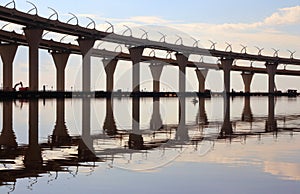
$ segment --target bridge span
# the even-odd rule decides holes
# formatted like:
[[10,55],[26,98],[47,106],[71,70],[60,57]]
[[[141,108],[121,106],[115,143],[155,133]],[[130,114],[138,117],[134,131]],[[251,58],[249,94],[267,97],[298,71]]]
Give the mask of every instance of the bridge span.
[[[82,55],[82,63],[83,67],[82,76],[83,91],[91,91],[91,56],[102,57],[107,79],[106,91],[111,93],[114,89],[114,73],[119,60],[124,60],[131,61],[133,65],[132,78],[132,88],[133,92],[140,92],[140,63],[147,61],[150,63],[150,67],[153,79],[153,92],[160,92],[160,78],[164,64],[179,66],[179,92],[182,93],[186,92],[186,67],[196,68],[196,73],[199,83],[199,92],[205,92],[205,80],[209,69],[223,70],[224,76],[224,93],[230,93],[230,75],[231,71],[240,71],[245,85],[245,92],[249,93],[252,79],[255,73],[259,73],[268,74],[269,80],[269,94],[274,94],[275,82],[275,75],[287,75],[298,76],[300,72],[295,70],[277,69],[278,65],[282,64],[295,65],[300,65],[300,59],[288,58],[284,58],[276,56],[266,56],[259,54],[237,53],[235,52],[201,48],[156,41],[129,36],[119,35],[112,32],[106,32],[61,22],[57,20],[52,20],[41,17],[37,15],[33,15],[16,10],[0,6],[0,20],[24,26],[24,35],[18,34],[14,32],[0,31],[0,39],[2,43],[0,46],[0,53],[3,63],[3,88],[8,91],[12,90],[13,61],[18,47],[18,45],[29,46],[29,91],[38,91],[39,87],[38,62],[38,49],[48,49],[51,53],[56,67],[57,85],[57,91],[65,91],[65,68],[70,54],[78,54]],[[43,32],[46,31],[78,37],[77,41],[78,45],[67,44],[50,40],[43,39]],[[94,49],[94,43],[98,40],[125,45],[128,49],[128,53]],[[175,54],[176,59],[169,59],[142,55],[147,48],[166,51]],[[235,60],[243,60],[264,62],[267,68],[248,67],[233,65]],[[188,60],[191,54],[219,59],[220,63],[216,64],[201,62],[195,62]]]

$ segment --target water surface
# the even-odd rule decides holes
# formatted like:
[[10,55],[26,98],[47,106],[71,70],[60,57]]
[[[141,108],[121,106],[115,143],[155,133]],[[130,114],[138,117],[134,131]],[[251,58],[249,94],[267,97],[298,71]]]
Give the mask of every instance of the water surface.
[[94,193],[233,193],[298,193],[300,189],[300,121],[300,98],[274,97],[240,97],[230,98],[214,97],[209,99],[187,98],[145,98],[81,99],[25,100],[1,101],[1,120],[2,130],[0,138],[0,193]]

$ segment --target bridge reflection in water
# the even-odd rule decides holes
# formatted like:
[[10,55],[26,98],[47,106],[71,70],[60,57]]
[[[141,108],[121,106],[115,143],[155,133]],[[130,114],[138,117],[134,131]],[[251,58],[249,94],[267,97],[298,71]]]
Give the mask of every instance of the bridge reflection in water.
[[[204,104],[212,99],[196,98],[192,100],[195,104],[198,110],[194,122],[187,122],[187,103],[191,103],[191,98],[178,97],[178,122],[173,124],[165,123],[161,115],[160,98],[153,98],[152,105],[152,112],[147,130],[141,127],[141,98],[131,98],[132,102],[132,127],[128,129],[123,129],[119,128],[120,124],[115,121],[114,111],[118,111],[119,107],[115,107],[114,104],[117,99],[111,98],[106,98],[105,105],[106,113],[104,117],[104,123],[100,125],[103,129],[103,133],[91,134],[91,108],[93,99],[87,98],[82,99],[82,130],[80,135],[70,135],[65,119],[65,99],[56,99],[56,121],[52,132],[49,136],[48,141],[40,142],[39,130],[39,101],[36,99],[28,101],[29,108],[28,145],[18,145],[15,133],[13,129],[13,101],[8,100],[1,102],[3,107],[3,126],[0,138],[0,162],[5,167],[0,170],[0,186],[8,184],[14,185],[18,180],[27,177],[37,177],[42,174],[46,174],[52,172],[68,171],[68,167],[75,166],[79,168],[82,166],[89,166],[94,167],[96,163],[106,162],[118,166],[116,159],[125,154],[132,156],[144,153],[152,154],[148,151],[163,150],[166,152],[185,147],[197,145],[205,140],[211,142],[236,139],[242,137],[252,136],[266,134],[275,134],[291,129],[277,128],[277,120],[284,119],[285,122],[288,118],[280,118],[275,116],[275,101],[274,97],[268,97],[268,116],[261,118],[255,118],[252,113],[250,103],[250,97],[244,97],[244,105],[240,120],[230,120],[231,106],[231,98],[224,97],[223,102],[223,121],[209,121]],[[72,148],[73,152],[62,157],[51,157],[46,154],[53,155],[58,150],[70,149]],[[265,129],[251,131],[252,123],[265,121]],[[250,123],[251,128],[241,129],[232,126],[239,122]],[[210,133],[204,133],[204,129],[212,129],[216,129]],[[5,168],[8,164],[11,168]]]

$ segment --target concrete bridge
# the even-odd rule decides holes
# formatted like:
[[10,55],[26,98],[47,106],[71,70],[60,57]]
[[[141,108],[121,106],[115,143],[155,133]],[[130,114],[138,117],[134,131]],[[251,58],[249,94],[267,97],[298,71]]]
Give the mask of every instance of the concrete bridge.
[[[205,92],[205,80],[209,69],[218,69],[223,70],[224,76],[224,93],[230,93],[230,75],[231,71],[240,71],[245,85],[245,92],[250,92],[251,81],[255,73],[261,73],[268,74],[269,80],[269,94],[274,94],[275,82],[275,74],[299,76],[299,71],[282,69],[277,69],[278,65],[282,64],[291,65],[300,65],[300,60],[292,57],[288,58],[283,58],[276,55],[272,56],[264,56],[259,53],[257,55],[251,54],[217,50],[200,48],[162,42],[128,36],[119,35],[114,33],[100,31],[79,26],[48,19],[42,17],[21,12],[17,10],[4,7],[0,7],[0,20],[24,26],[24,35],[18,34],[14,32],[0,31],[0,39],[2,43],[0,46],[0,53],[3,63],[3,88],[8,91],[12,89],[13,62],[18,45],[29,46],[29,91],[38,91],[39,87],[38,60],[39,56],[38,52],[40,48],[50,50],[56,67],[56,75],[57,91],[65,91],[65,68],[70,54],[78,54],[82,55],[82,67],[83,65],[82,77],[83,91],[91,91],[91,56],[95,56],[102,57],[107,79],[106,91],[111,93],[114,89],[114,73],[119,60],[124,60],[131,61],[133,65],[132,78],[132,86],[133,92],[140,92],[140,63],[145,61],[151,63],[150,67],[153,79],[153,92],[160,92],[160,78],[164,64],[174,65],[179,67],[179,92],[182,93],[186,92],[186,68],[195,68],[197,77],[199,82],[199,92]],[[78,37],[77,41],[78,45],[67,44],[43,39],[43,31],[53,32]],[[128,53],[118,53],[105,50],[94,49],[94,43],[98,40],[125,45],[128,49]],[[147,48],[166,51],[175,54],[176,59],[168,59],[142,55]],[[243,60],[264,62],[266,68],[245,67],[233,65],[235,60]],[[202,62],[194,62],[189,60],[191,54],[206,57],[214,57],[221,62],[217,64],[213,64]]]

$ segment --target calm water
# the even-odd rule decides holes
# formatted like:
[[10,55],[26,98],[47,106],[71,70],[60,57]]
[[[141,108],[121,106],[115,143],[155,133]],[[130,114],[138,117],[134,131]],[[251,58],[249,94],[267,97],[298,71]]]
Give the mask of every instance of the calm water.
[[134,99],[128,98],[116,99],[83,99],[15,101],[2,101],[0,105],[2,132],[0,138],[0,193],[72,193],[76,194],[85,192],[92,193],[300,193],[300,98],[277,97],[279,98],[257,97],[246,98],[240,97],[225,99],[219,97],[208,99],[148,98]]

